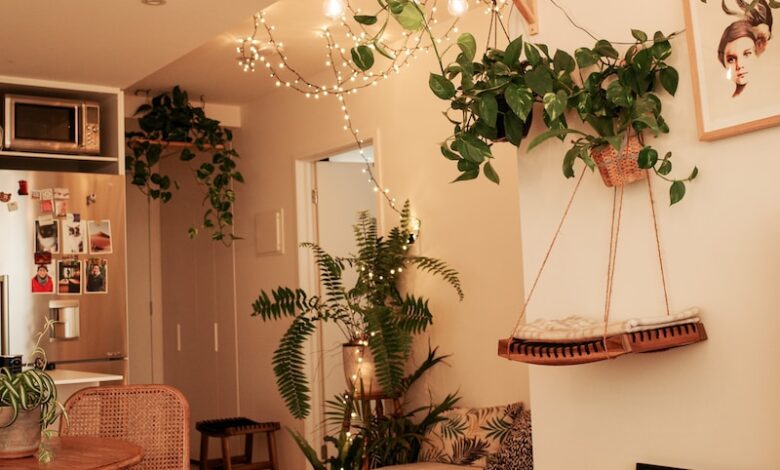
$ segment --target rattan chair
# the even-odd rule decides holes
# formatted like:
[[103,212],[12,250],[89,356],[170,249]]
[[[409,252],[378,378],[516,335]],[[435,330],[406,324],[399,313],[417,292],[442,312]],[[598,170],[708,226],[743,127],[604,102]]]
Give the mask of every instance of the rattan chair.
[[143,460],[133,469],[154,470],[189,470],[189,405],[182,393],[173,387],[161,385],[132,385],[128,386],[110,386],[86,388],[76,393],[68,399],[65,405],[69,423],[61,422],[60,431],[63,436],[92,436],[124,439],[142,447],[144,451]]

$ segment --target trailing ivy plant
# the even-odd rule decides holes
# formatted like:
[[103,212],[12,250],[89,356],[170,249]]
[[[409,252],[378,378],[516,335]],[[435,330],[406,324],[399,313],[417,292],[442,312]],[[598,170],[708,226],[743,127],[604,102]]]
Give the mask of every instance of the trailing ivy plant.
[[[645,136],[649,133],[656,137],[669,132],[669,128],[662,115],[662,101],[656,93],[660,88],[673,96],[676,92],[679,80],[679,73],[665,61],[672,53],[671,39],[658,30],[650,40],[645,32],[632,29],[632,34],[636,41],[622,56],[607,40],[599,40],[592,49],[583,47],[576,49],[575,55],[582,85],[569,94],[562,92],[555,96],[544,95],[545,111],[552,107],[560,111],[574,109],[581,120],[589,125],[596,133],[589,133],[569,128],[565,125],[552,127],[535,138],[528,146],[529,151],[551,137],[562,138],[570,134],[576,136],[563,160],[563,173],[568,178],[574,177],[573,164],[579,158],[591,169],[596,168],[590,154],[596,148],[608,145],[620,151],[630,136],[637,136],[642,147],[637,156],[638,167],[652,171],[663,180],[670,182],[670,204],[680,202],[685,193],[685,183],[694,179],[698,173],[696,166],[686,179],[675,179],[668,176],[672,170],[671,151],[660,158],[657,150],[645,142]],[[568,57],[569,68],[574,71],[574,60]]]
[[[489,48],[478,62],[474,62],[476,43],[472,34],[462,33],[458,40],[460,51],[455,62],[447,66],[443,75],[430,74],[429,85],[436,97],[451,101],[447,116],[454,125],[454,134],[440,146],[444,157],[457,162],[460,173],[456,181],[476,179],[482,171],[489,180],[498,183],[499,178],[489,161],[493,158],[491,147],[496,142],[508,141],[519,147],[528,130],[535,104],[540,107],[547,130],[533,139],[528,146],[529,151],[548,139],[556,137],[562,140],[569,134],[577,136],[563,158],[563,172],[566,177],[574,177],[573,165],[578,158],[593,170],[596,166],[590,155],[592,150],[609,144],[620,151],[630,135],[637,136],[644,147],[637,157],[639,168],[652,170],[661,178],[670,182],[670,200],[673,205],[685,195],[685,183],[695,178],[698,172],[696,167],[687,179],[673,179],[668,176],[672,170],[671,151],[660,159],[657,150],[643,143],[646,130],[656,136],[670,131],[661,113],[662,103],[656,92],[661,87],[673,96],[679,81],[678,72],[664,61],[671,55],[670,37],[657,32],[651,40],[643,31],[631,30],[636,41],[622,56],[607,40],[598,40],[593,48],[581,47],[572,55],[560,49],[552,53],[547,45],[524,42],[522,36],[512,40],[504,50]],[[593,130],[588,132],[570,128],[567,118],[573,112]]]
[[[233,135],[230,129],[221,126],[219,121],[207,117],[203,109],[192,105],[186,92],[177,86],[169,93],[163,93],[153,98],[150,104],[141,105],[135,113],[139,118],[140,132],[126,132],[126,140],[130,153],[126,158],[126,169],[131,177],[131,183],[137,186],[152,199],[158,199],[165,203],[171,200],[174,188],[178,189],[178,184],[169,177],[157,171],[157,165],[168,150],[173,150],[182,162],[188,162],[192,167],[194,177],[204,189],[203,204],[207,206],[200,226],[211,231],[211,239],[221,241],[228,245],[239,238],[232,233],[234,199],[233,182],[244,183],[244,178],[237,168],[238,152],[232,148]],[[200,230],[194,226],[189,228],[189,237],[194,238]]]
[[[315,244],[308,243],[301,244],[313,251],[324,292],[324,297],[310,295],[301,289],[280,287],[269,292],[262,291],[253,305],[253,315],[267,321],[291,318],[292,322],[281,340],[272,360],[278,388],[293,416],[300,419],[306,417],[310,410],[309,388],[304,368],[304,346],[320,322],[333,322],[339,326],[347,343],[367,345],[373,354],[378,382],[386,393],[396,395],[402,384],[405,363],[410,353],[413,335],[424,331],[432,322],[433,317],[426,299],[411,293],[401,294],[398,284],[408,268],[413,267],[440,277],[454,288],[461,300],[463,293],[458,273],[441,260],[410,254],[408,247],[412,239],[410,210],[408,200],[402,209],[400,225],[391,229],[387,237],[378,236],[376,219],[364,212],[360,213],[354,231],[358,253],[345,257],[334,257]],[[356,271],[357,280],[354,286],[344,286],[343,275],[347,268]]]

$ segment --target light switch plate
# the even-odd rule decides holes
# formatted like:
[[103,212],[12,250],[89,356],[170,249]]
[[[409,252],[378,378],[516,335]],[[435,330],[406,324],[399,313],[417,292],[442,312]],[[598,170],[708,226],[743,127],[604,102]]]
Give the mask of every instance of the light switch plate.
[[261,212],[255,215],[255,239],[256,253],[258,256],[265,255],[284,254],[284,224],[283,209],[280,208]]

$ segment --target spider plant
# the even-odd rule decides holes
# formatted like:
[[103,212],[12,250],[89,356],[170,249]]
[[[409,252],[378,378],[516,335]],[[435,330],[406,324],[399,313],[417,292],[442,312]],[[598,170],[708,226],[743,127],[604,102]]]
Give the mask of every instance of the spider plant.
[[[323,297],[310,295],[301,289],[280,287],[269,292],[262,291],[253,305],[253,315],[267,321],[291,318],[291,323],[273,356],[274,371],[278,388],[293,416],[300,419],[306,417],[310,410],[308,381],[304,369],[305,361],[304,346],[320,322],[332,322],[339,326],[348,344],[366,345],[374,357],[377,379],[383,390],[392,396],[398,394],[403,377],[405,364],[410,352],[413,335],[424,331],[433,319],[427,299],[411,293],[401,294],[398,285],[407,269],[413,267],[440,277],[454,288],[461,300],[463,295],[458,273],[441,260],[410,254],[409,246],[413,238],[408,200],[402,211],[400,225],[392,229],[386,238],[378,235],[376,219],[365,212],[360,213],[354,229],[358,253],[345,257],[334,257],[315,244],[304,243],[314,254],[324,292]],[[357,272],[357,281],[351,288],[343,285],[343,274],[348,268]]]

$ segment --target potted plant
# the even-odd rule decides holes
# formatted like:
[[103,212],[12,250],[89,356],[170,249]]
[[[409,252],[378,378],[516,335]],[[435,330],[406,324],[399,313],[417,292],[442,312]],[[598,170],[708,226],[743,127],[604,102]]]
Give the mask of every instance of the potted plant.
[[[554,136],[562,140],[570,133],[578,136],[564,156],[563,169],[565,177],[574,177],[573,166],[578,157],[592,170],[598,167],[608,186],[618,185],[643,178],[650,169],[663,179],[671,183],[670,198],[672,205],[684,197],[685,183],[695,178],[698,172],[696,167],[687,179],[673,179],[668,176],[672,170],[671,151],[660,159],[657,151],[644,142],[648,132],[656,136],[670,131],[661,113],[661,100],[656,94],[659,85],[674,96],[679,79],[677,71],[665,62],[671,53],[670,37],[657,32],[651,40],[643,31],[631,30],[636,42],[630,46],[622,58],[612,44],[605,40],[598,40],[593,48],[580,47],[572,55],[560,49],[552,53],[547,45],[524,42],[522,36],[511,41],[504,50],[489,48],[478,62],[473,62],[477,44],[471,34],[463,32],[458,39],[459,53],[455,61],[444,69],[444,74],[430,74],[429,86],[436,96],[451,103],[446,115],[454,127],[454,133],[440,146],[444,157],[457,162],[460,174],[455,181],[476,179],[482,171],[489,180],[498,183],[500,179],[490,163],[493,143],[508,141],[519,147],[528,133],[535,105],[539,104],[547,130],[531,140],[528,151]],[[574,110],[582,122],[593,128],[592,134],[571,128],[565,116]]]
[[35,367],[21,372],[12,372],[7,368],[0,368],[0,459],[10,459],[30,456],[40,449],[39,460],[46,462],[52,457],[41,445],[42,431],[52,424],[60,417],[61,405],[57,400],[57,388],[50,376],[45,372],[46,358],[45,352],[40,346],[41,339],[54,324],[48,320],[43,331],[38,334],[36,345],[32,355],[35,359]]
[[[672,170],[671,151],[660,159],[657,151],[645,141],[648,134],[655,136],[669,132],[669,128],[662,115],[662,103],[656,92],[660,87],[673,96],[676,92],[679,79],[678,72],[664,61],[673,53],[670,38],[659,31],[650,40],[644,31],[631,30],[636,42],[628,48],[623,57],[607,40],[599,40],[592,49],[582,47],[574,51],[583,86],[570,95],[549,98],[558,109],[575,110],[581,120],[592,128],[595,133],[589,133],[563,126],[553,127],[535,138],[529,145],[529,151],[552,136],[562,138],[570,133],[576,136],[564,157],[563,172],[566,177],[574,177],[573,165],[578,158],[591,168],[598,167],[606,186],[614,186],[632,182],[646,177],[646,170],[652,170],[657,176],[670,183],[670,203],[675,204],[685,195],[685,183],[694,179],[699,171],[695,167],[687,179],[673,179],[668,176]],[[588,70],[587,76],[581,75]]]
[[[306,243],[302,245],[313,251],[324,292],[323,297],[309,295],[303,290],[280,287],[269,292],[262,291],[253,305],[253,315],[267,321],[289,317],[292,321],[273,356],[273,364],[278,388],[293,416],[300,419],[308,415],[310,409],[307,378],[304,369],[304,345],[320,321],[337,323],[345,337],[345,348],[361,351],[360,355],[346,353],[353,358],[347,365],[371,362],[375,371],[376,381],[384,396],[394,396],[398,394],[414,334],[424,331],[433,322],[428,300],[410,293],[401,294],[398,284],[408,268],[412,266],[440,277],[451,285],[462,300],[463,294],[457,272],[438,259],[410,254],[409,246],[413,238],[408,200],[402,211],[400,225],[392,229],[387,237],[379,237],[376,221],[365,212],[360,213],[354,229],[358,253],[344,258],[331,256],[316,244]],[[365,390],[376,395],[368,377],[353,372],[348,378],[354,389],[362,383]],[[353,269],[357,275],[355,286],[345,287],[342,280],[345,269]]]
[[434,425],[444,420],[443,415],[454,408],[460,398],[455,394],[449,394],[440,402],[407,410],[403,399],[414,383],[429,370],[444,361],[447,356],[439,356],[436,349],[429,349],[427,357],[416,370],[404,378],[398,390],[399,395],[391,414],[377,413],[366,394],[356,394],[351,391],[335,397],[327,402],[328,409],[326,421],[336,426],[339,430],[335,436],[326,436],[324,441],[333,445],[336,451],[332,457],[321,460],[311,446],[297,433],[291,432],[297,443],[315,469],[324,469],[326,464],[330,464],[331,469],[364,468],[375,468],[414,463],[419,460],[422,446],[427,434]]
[[[126,142],[131,154],[126,156],[125,164],[132,183],[153,199],[160,199],[164,204],[172,198],[172,189],[178,186],[169,176],[159,173],[156,168],[164,153],[172,149],[182,162],[194,162],[199,156],[195,151],[209,156],[192,169],[198,183],[204,187],[204,204],[208,203],[201,226],[210,230],[212,239],[221,241],[228,245],[238,238],[230,230],[233,224],[232,206],[235,201],[235,194],[232,186],[234,182],[244,183],[243,175],[236,169],[238,153],[232,146],[233,136],[231,130],[221,126],[219,121],[207,117],[202,107],[194,107],[190,102],[187,93],[176,86],[171,93],[163,93],[151,99],[151,104],[140,105],[135,114],[139,116],[140,132],[126,132]],[[196,236],[200,230],[194,226],[189,229],[190,238]]]

